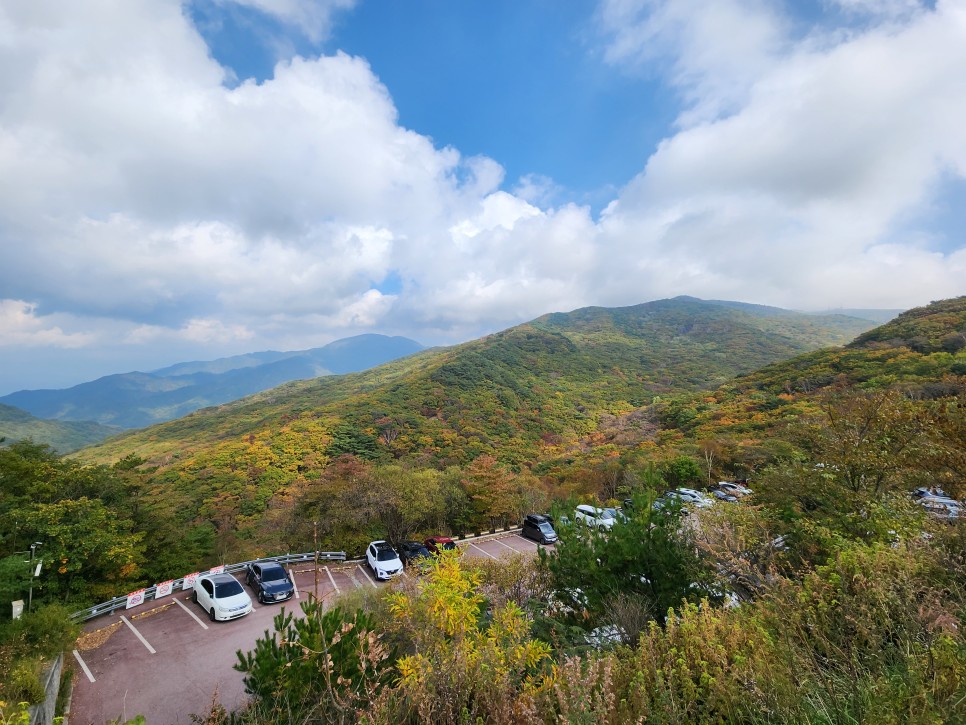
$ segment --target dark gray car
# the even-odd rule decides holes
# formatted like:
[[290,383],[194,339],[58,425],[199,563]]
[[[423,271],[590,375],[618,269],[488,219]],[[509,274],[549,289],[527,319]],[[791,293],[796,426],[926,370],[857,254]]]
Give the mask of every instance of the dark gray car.
[[287,572],[282,565],[275,561],[254,562],[248,566],[246,580],[256,595],[257,600],[264,604],[286,600],[292,597],[294,593],[294,585]]
[[522,526],[522,535],[541,544],[551,544],[556,542],[558,538],[548,516],[536,514],[530,514],[525,517]]

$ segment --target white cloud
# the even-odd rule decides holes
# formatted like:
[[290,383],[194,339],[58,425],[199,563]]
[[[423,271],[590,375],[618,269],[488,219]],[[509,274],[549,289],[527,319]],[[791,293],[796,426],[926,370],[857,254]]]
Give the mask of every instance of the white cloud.
[[754,84],[787,46],[786,23],[776,12],[776,6],[763,0],[718,0],[710,3],[699,0],[605,0],[600,4],[599,19],[602,29],[610,38],[605,53],[606,59],[617,65],[653,72],[653,68],[667,66],[670,80],[682,93],[690,106],[680,120],[685,123],[711,119],[741,107]]
[[313,41],[318,41],[328,36],[335,13],[349,9],[356,4],[356,0],[217,0],[225,4],[234,4],[250,7],[277,18],[283,22],[298,28]]
[[879,19],[896,19],[907,18],[911,15],[920,12],[924,9],[924,4],[919,0],[828,0],[830,4],[837,6],[847,13],[852,15],[868,17]]
[[550,206],[553,199],[564,190],[555,183],[552,178],[538,174],[526,174],[518,180],[517,184],[513,189],[513,194],[531,204],[539,206]]
[[95,336],[87,333],[66,333],[58,321],[49,316],[38,315],[35,305],[20,300],[0,299],[0,347],[26,347],[30,348],[41,347],[78,348],[89,344],[95,340]]
[[[897,223],[924,210],[945,179],[966,175],[966,129],[956,122],[966,114],[966,17],[962,4],[946,2],[899,25],[891,22],[865,30],[768,43],[783,50],[766,66],[744,65],[737,70],[681,58],[676,64],[699,69],[696,76],[675,75],[688,97],[695,92],[700,98],[680,116],[681,131],[663,141],[645,169],[607,210],[601,223],[603,245],[615,251],[616,269],[639,267],[649,288],[659,294],[686,293],[770,302],[792,307],[910,305],[963,293],[961,254],[947,257],[921,248],[922,234],[896,240]],[[728,114],[707,113],[707,97],[720,97],[714,87],[746,88],[744,100]],[[678,47],[685,50],[707,36],[706,22],[697,19],[673,27]],[[689,3],[670,2],[652,16],[681,18]],[[633,57],[620,32],[613,41],[623,57]],[[611,290],[626,289],[618,273]]]
[[[605,55],[615,67],[666,79],[683,103],[675,125],[641,171],[596,221],[583,206],[549,206],[557,192],[551,179],[525,175],[509,193],[499,161],[435,146],[430,138],[400,126],[393,99],[364,59],[342,53],[281,61],[269,80],[225,87],[227,77],[178,3],[161,0],[92,0],[88,3],[0,0],[0,278],[3,343],[9,346],[90,345],[119,355],[139,349],[204,358],[256,349],[308,347],[367,330],[410,335],[428,343],[453,341],[552,312],[592,304],[624,305],[679,294],[747,300],[790,307],[909,306],[963,292],[963,244],[942,255],[929,234],[908,220],[927,219],[937,195],[966,176],[966,11],[961,2],[941,2],[931,11],[900,2],[840,2],[846,13],[862,14],[862,25],[807,31],[764,1],[609,0],[597,14],[608,43]],[[344,2],[238,0],[322,38]]]

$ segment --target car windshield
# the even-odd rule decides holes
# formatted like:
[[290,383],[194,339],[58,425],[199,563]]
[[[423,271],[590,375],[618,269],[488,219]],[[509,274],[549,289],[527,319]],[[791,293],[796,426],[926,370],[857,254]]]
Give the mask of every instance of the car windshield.
[[410,550],[410,556],[429,556],[430,554],[429,550],[424,546],[420,546],[414,547]]
[[612,508],[605,508],[601,517],[605,519],[612,518],[616,518],[617,514],[616,509]]
[[219,582],[215,584],[215,598],[224,598],[243,593],[243,587],[235,580],[224,582]]
[[438,548],[445,550],[453,550],[457,548],[455,543],[450,541],[451,542],[441,542],[437,544]]
[[377,561],[391,561],[397,559],[397,555],[394,550],[390,549],[381,549],[377,551]]
[[551,525],[547,523],[540,523],[539,526],[540,531],[545,534],[553,534],[554,531]]
[[280,567],[263,568],[262,573],[262,581],[276,581],[285,579],[286,575],[284,569]]

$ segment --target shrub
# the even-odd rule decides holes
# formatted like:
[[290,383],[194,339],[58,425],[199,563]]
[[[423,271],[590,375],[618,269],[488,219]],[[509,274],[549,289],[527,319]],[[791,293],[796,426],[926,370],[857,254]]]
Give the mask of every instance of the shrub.
[[40,680],[39,663],[29,660],[21,660],[12,667],[8,683],[4,686],[8,696],[18,702],[25,702],[34,705],[44,701],[45,697],[45,690]]
[[234,668],[245,674],[244,681],[246,690],[252,697],[250,708],[257,717],[275,723],[328,722],[356,722],[360,711],[367,708],[382,686],[387,683],[392,652],[384,646],[369,616],[360,611],[350,613],[338,607],[324,612],[322,601],[312,600],[301,603],[305,618],[301,619],[283,611],[274,617],[274,635],[267,634],[258,640],[254,650],[245,654],[238,652],[239,661]]
[[530,704],[529,694],[541,684],[544,665],[549,656],[549,646],[529,637],[530,623],[522,610],[511,601],[483,615],[484,599],[478,591],[481,576],[477,570],[463,569],[455,556],[444,556],[434,563],[412,593],[394,593],[390,598],[398,627],[406,631],[415,646],[413,653],[400,659],[397,665],[399,676],[393,705],[377,714],[377,719],[389,722],[450,723],[483,721],[491,723],[518,723],[524,718]]

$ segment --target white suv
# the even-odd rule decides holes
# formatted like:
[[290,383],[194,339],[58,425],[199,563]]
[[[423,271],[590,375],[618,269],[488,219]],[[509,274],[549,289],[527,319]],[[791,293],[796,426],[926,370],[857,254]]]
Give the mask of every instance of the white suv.
[[575,512],[575,520],[581,521],[589,527],[596,528],[602,531],[611,529],[616,521],[616,517],[611,513],[608,510],[588,505],[577,505]]
[[397,553],[387,541],[379,540],[371,542],[367,548],[367,562],[378,580],[387,580],[403,572],[403,564]]

